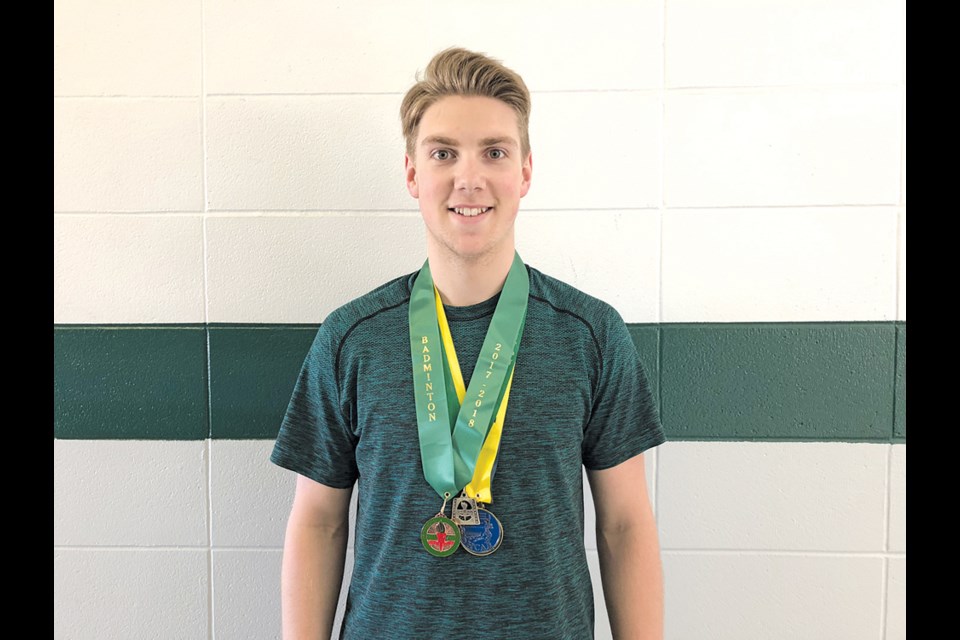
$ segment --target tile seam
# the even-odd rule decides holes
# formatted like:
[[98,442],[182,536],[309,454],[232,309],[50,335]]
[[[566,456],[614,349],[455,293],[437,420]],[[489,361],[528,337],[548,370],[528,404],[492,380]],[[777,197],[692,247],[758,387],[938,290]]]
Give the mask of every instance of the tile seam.
[[94,545],[54,545],[54,550],[67,551],[150,551],[176,552],[180,551],[193,552],[200,552],[208,550],[210,545],[145,545],[141,546],[137,545],[110,545],[96,544]]
[[889,557],[883,559],[881,574],[881,589],[880,606],[881,604],[880,636],[881,640],[885,640],[886,636],[886,631],[888,612],[887,600],[888,600],[889,564]]
[[906,100],[905,84],[901,84],[901,91],[902,95],[901,102],[900,135],[900,153],[899,200],[900,207],[905,205],[904,194],[905,155],[905,132],[906,124],[905,120]]
[[[672,206],[665,203],[661,184],[661,204],[628,204],[605,207],[523,207],[520,213],[571,213],[604,211],[617,212],[642,211],[656,212],[662,210],[717,211],[768,210],[827,209],[856,209],[885,208],[896,209],[904,206],[896,202],[841,202],[786,204],[726,204],[704,205],[682,205]],[[325,208],[300,207],[296,208],[267,208],[261,207],[246,209],[233,207],[225,208],[206,207],[205,214],[219,214],[212,217],[224,217],[231,214],[270,214],[279,217],[296,217],[305,214],[331,214],[330,218],[342,213],[351,217],[363,217],[355,214],[366,214],[370,217],[382,217],[390,215],[420,219],[418,211],[393,207],[384,209],[331,207]],[[92,215],[111,214],[144,214],[152,211],[57,211],[53,213],[74,215],[87,214]],[[663,182],[663,170],[661,170],[661,183]],[[660,147],[665,150],[665,143]],[[154,213],[168,213],[161,211]]]
[[125,100],[168,100],[183,101],[196,100],[196,95],[167,95],[159,94],[155,95],[147,94],[140,95],[120,94],[104,94],[100,95],[55,95],[53,100],[98,100],[105,99],[114,100],[118,99]]
[[891,423],[890,433],[891,441],[897,440],[898,436],[896,432],[897,424],[898,398],[898,379],[899,353],[900,331],[898,330],[897,323],[894,323],[893,358],[892,393],[892,400]]
[[890,521],[892,496],[891,497],[892,485],[892,460],[893,446],[892,442],[887,448],[886,462],[885,467],[885,480],[884,495],[885,497],[883,515],[883,522],[884,530],[883,537],[884,551],[890,552],[890,531],[891,525]]
[[661,551],[665,554],[676,555],[742,555],[795,557],[850,558],[870,558],[886,560],[891,559],[906,559],[906,552],[860,551],[797,550],[777,549],[718,549],[696,548],[687,549],[663,546]]
[[[900,81],[892,82],[816,84],[809,83],[787,84],[721,85],[682,85],[670,86],[663,77],[660,84],[666,92],[681,93],[735,91],[757,93],[779,93],[795,91],[836,92],[852,93],[902,89],[903,85]],[[334,91],[312,92],[210,92],[207,97],[216,98],[312,98],[335,97],[369,97],[373,96],[394,97],[403,97],[404,90],[396,91]],[[605,94],[654,94],[660,91],[662,87],[649,86],[632,88],[544,89],[530,89],[531,96],[578,94],[592,95]],[[96,99],[104,96],[55,96],[55,98],[87,98]],[[152,96],[137,96],[114,96],[134,99],[143,97],[152,99]]]
[[[322,214],[329,217],[364,217],[356,214],[365,214],[369,217],[384,217],[391,216],[420,219],[420,215],[417,209],[388,208],[384,209],[361,208],[357,209],[336,207],[320,208],[301,207],[295,208],[213,208],[206,204],[199,210],[178,209],[174,210],[148,209],[120,210],[54,210],[54,215],[77,216],[96,216],[119,215],[142,216],[150,215],[165,216],[178,216],[203,215],[220,218],[236,214],[240,217],[248,217],[252,214],[262,214],[266,217],[307,217],[311,214]],[[657,205],[628,205],[604,207],[522,207],[522,213],[555,213],[568,214],[594,212],[628,212],[632,211],[657,212],[662,210],[691,211],[730,211],[753,210],[846,209],[890,208],[899,210],[905,208],[905,203],[890,202],[858,203],[842,202],[832,203],[784,204],[731,204],[670,206],[663,200],[663,171],[661,171],[661,203]],[[660,145],[663,150],[665,155],[665,145]]]
[[[900,250],[905,244],[905,232],[906,220],[905,205],[901,205],[898,209],[897,230],[897,248],[896,250],[897,262],[896,285],[897,283],[896,298],[896,307],[895,314],[898,322],[906,322],[905,318],[900,318],[901,296],[901,282],[903,279],[903,286],[907,285],[901,273],[905,270],[905,262],[901,270],[901,261],[905,261],[905,252]],[[903,224],[899,224],[902,216]],[[906,311],[904,300],[904,314]]]
[[209,319],[209,298],[207,213],[209,205],[207,167],[208,163],[207,148],[205,66],[205,3],[201,0],[199,21],[200,51],[200,96],[202,183],[202,218],[203,303],[204,315],[207,412],[207,436],[205,443],[207,462],[206,466],[207,536],[206,560],[208,581],[207,596],[207,632],[208,640],[215,639],[213,556],[212,558],[213,537],[212,457],[212,378]]

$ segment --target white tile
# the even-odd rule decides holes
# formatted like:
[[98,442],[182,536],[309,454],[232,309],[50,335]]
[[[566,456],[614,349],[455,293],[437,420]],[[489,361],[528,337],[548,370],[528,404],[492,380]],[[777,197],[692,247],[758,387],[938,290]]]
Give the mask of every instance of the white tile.
[[530,90],[629,89],[659,87],[662,67],[661,1],[651,0],[627,3],[605,0],[586,4],[573,0],[551,1],[549,14],[539,4],[492,0],[473,6],[439,0],[365,3],[321,3],[303,0],[265,5],[255,0],[235,2],[215,0],[204,3],[206,90],[211,93],[405,92],[436,52],[453,45],[487,53],[521,74]]
[[610,628],[609,615],[607,611],[602,587],[602,583],[598,553],[596,550],[587,550],[587,559],[592,586],[594,603],[595,617],[594,631],[596,640],[612,640],[613,636]]
[[836,321],[892,320],[896,317],[897,261],[896,253],[897,213],[895,208],[826,208],[666,211],[663,216],[663,322]]
[[[274,440],[212,440],[211,445],[211,470],[212,538],[214,547],[263,547],[282,548],[287,522],[295,493],[297,474],[270,463],[269,457],[274,445]],[[352,495],[349,514],[350,530],[348,545],[352,548],[357,495],[355,490]]]
[[660,215],[658,211],[598,211],[582,212],[560,211],[522,211],[516,222],[517,250],[528,264],[612,305],[627,322],[659,322],[660,252]]
[[370,95],[366,96],[330,96],[211,98],[206,101],[208,180],[208,199],[210,210],[293,210],[308,209],[389,210],[404,209],[417,211],[417,203],[406,190],[403,169],[404,147],[398,113],[401,95]]
[[172,0],[156,3],[130,3],[118,1],[56,0],[54,6],[54,95],[130,95],[199,96],[201,83],[201,4],[193,0]]
[[[214,549],[212,556],[213,594],[213,616],[216,638],[262,640],[281,637],[281,587],[282,549]],[[344,575],[331,638],[338,638],[353,566],[353,551],[348,549],[345,560]]]
[[182,550],[54,549],[54,638],[61,639],[93,638],[106,640],[150,637],[205,640],[209,638],[207,550]]
[[666,95],[664,180],[665,202],[670,207],[868,204],[897,204],[900,167],[900,89],[826,90],[807,89],[773,90],[684,91]]
[[907,445],[891,445],[890,512],[889,551],[906,552],[907,514],[906,469]]
[[203,203],[203,163],[200,101],[186,99],[69,99],[54,99],[54,211],[199,211]]
[[66,440],[54,439],[54,545],[76,545],[199,546],[207,544],[207,515],[206,443],[202,441],[90,440]]
[[211,468],[212,540],[215,547],[246,546],[279,548],[283,546],[285,529],[295,491],[296,475],[271,463],[269,457],[275,443],[271,440],[212,440],[211,445]]
[[623,209],[659,207],[661,174],[661,98],[654,92],[621,93],[586,93],[534,94],[530,128],[533,168],[530,191],[521,204],[521,209]]
[[884,517],[887,446],[882,444],[827,443],[669,442],[659,448],[658,513],[662,547],[666,549],[710,549],[854,551],[882,551],[884,547]]
[[906,137],[906,94],[904,89],[903,101],[902,130],[902,143],[901,163],[900,202],[905,205],[906,199],[906,146],[907,142]]
[[665,609],[665,639],[670,640],[708,639],[713,640],[735,640],[769,638],[780,640],[839,639],[848,640],[875,640],[880,637],[882,558],[833,556],[820,557],[738,554],[699,554],[667,553],[664,557]]
[[906,266],[906,213],[905,208],[899,211],[898,222],[899,231],[898,238],[899,247],[898,264],[898,285],[897,308],[897,320],[906,321],[906,279],[907,275]]
[[906,626],[906,598],[907,594],[906,577],[906,558],[891,558],[889,560],[887,581],[886,626],[884,640],[903,640],[907,639]]
[[900,82],[905,66],[905,0],[781,0],[777,2],[746,0],[719,3],[712,0],[668,0],[666,20],[666,79],[669,87],[757,86],[811,84],[868,84]]
[[426,256],[424,228],[418,214],[392,216],[330,216],[210,217],[207,221],[209,322],[261,322],[314,323],[322,321],[332,310],[390,280],[420,269]]
[[228,550],[214,549],[212,559],[213,603],[212,612],[215,631],[218,638],[264,640],[281,638],[281,582],[282,550]]
[[203,238],[201,215],[164,215],[54,214],[54,323],[198,323],[204,321]]
[[[584,504],[584,533],[585,549],[597,551],[596,524],[596,510],[586,468],[583,472]],[[657,448],[643,452],[648,499],[655,512],[655,484],[656,472]]]

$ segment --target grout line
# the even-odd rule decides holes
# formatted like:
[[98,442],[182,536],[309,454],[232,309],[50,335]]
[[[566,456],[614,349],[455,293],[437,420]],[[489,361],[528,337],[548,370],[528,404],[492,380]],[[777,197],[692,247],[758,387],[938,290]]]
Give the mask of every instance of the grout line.
[[214,637],[214,587],[212,549],[213,521],[212,506],[212,440],[208,438],[206,441],[207,465],[207,539],[206,553],[208,580],[207,599],[208,621],[208,637],[212,640]]
[[883,524],[884,522],[883,547],[887,553],[882,565],[881,584],[881,640],[885,639],[886,633],[887,607],[888,591],[887,586],[888,582],[890,543],[890,526],[892,475],[892,461],[893,447],[891,443],[887,448],[884,496],[885,494]]
[[[210,544],[199,545],[158,545],[154,546],[120,545],[98,545],[54,545],[54,550],[71,551],[140,551],[148,552],[153,551],[175,552],[188,551],[205,551],[211,548]],[[259,551],[270,552],[283,550],[283,546],[217,546],[217,551],[241,551],[252,552]]]
[[[657,338],[657,409],[662,428],[666,430],[663,424],[663,349],[664,267],[664,213],[666,208],[665,195],[665,178],[666,168],[665,164],[666,94],[667,46],[667,0],[661,2],[661,59],[660,98],[660,117],[659,136],[660,172],[658,222],[659,244],[658,269],[658,301],[656,334]],[[659,523],[659,504],[661,468],[660,459],[662,446],[657,447],[654,474],[654,505],[655,521]],[[662,541],[660,541],[662,553]]]
[[885,482],[884,493],[885,497],[883,513],[883,523],[884,527],[883,538],[883,547],[886,552],[890,552],[890,524],[891,502],[892,474],[892,461],[893,443],[887,446]]
[[[666,116],[665,112],[666,84],[666,38],[667,0],[661,2],[661,72],[659,97],[660,101],[659,145],[660,165],[658,224],[659,245],[658,266],[658,282],[657,337],[657,410],[663,427],[663,406],[662,399],[663,387],[662,364],[662,352],[663,334],[662,330],[663,312],[663,288],[664,223],[665,199],[665,136]],[[653,494],[655,520],[658,524],[658,539],[660,517],[659,504],[661,465],[660,461],[662,446],[657,446],[656,453]],[[661,556],[663,551],[662,540],[660,540]]]
[[[124,215],[139,216],[154,215],[175,216],[204,215],[208,217],[219,217],[261,215],[296,217],[319,213],[331,217],[342,216],[354,218],[359,217],[413,217],[419,219],[420,213],[412,209],[352,209],[348,208],[244,209],[233,208],[221,209],[211,208],[205,203],[202,211],[178,211],[155,210],[121,211],[95,210],[87,211],[54,211],[54,215],[82,215],[91,216]],[[661,170],[661,201],[660,205],[640,206],[629,205],[610,207],[576,207],[572,208],[556,207],[524,207],[521,213],[555,213],[566,214],[596,212],[622,212],[641,211],[660,212],[665,210],[688,211],[795,210],[820,209],[865,209],[888,208],[902,209],[904,205],[893,203],[851,203],[782,205],[778,204],[760,205],[714,205],[668,206],[663,203],[663,188],[664,176]],[[204,169],[204,191],[206,200],[206,173]],[[661,141],[661,163],[665,156]],[[204,163],[206,163],[206,151],[204,151]]]
[[[265,92],[243,92],[239,93],[225,92],[210,93],[209,97],[222,98],[257,98],[261,97],[306,98],[329,97],[368,97],[372,96],[395,97],[401,97],[405,95],[405,90],[400,91],[362,91],[346,92],[342,91],[279,93]],[[564,94],[652,94],[658,90],[654,87],[645,87],[641,88],[617,89],[550,89],[546,90],[530,89],[531,95]]]
[[[792,84],[770,85],[714,85],[666,86],[666,78],[662,76],[661,85],[666,91],[679,93],[737,91],[762,92],[817,91],[855,92],[900,89],[904,85],[899,81],[856,84],[841,83],[833,84]],[[357,91],[351,92],[332,91],[328,92],[273,93],[269,92],[226,92],[210,93],[208,97],[225,98],[246,98],[269,97],[299,98],[336,97],[367,97],[371,96],[400,97],[404,96],[404,91]],[[600,94],[651,94],[659,92],[659,88],[653,86],[633,88],[547,89],[530,89],[531,95]],[[662,41],[665,48],[665,30]],[[666,17],[665,11],[663,23],[665,28]]]
[[902,258],[900,249],[901,245],[901,228],[900,219],[903,212],[898,208],[896,215],[894,241],[895,241],[894,254],[895,258],[894,265],[895,270],[894,277],[894,305],[892,317],[897,321],[900,321],[899,315],[900,303],[900,262]]
[[[893,358],[892,395],[892,410],[890,430],[889,434],[892,442],[896,437],[896,419],[898,407],[897,386],[897,373],[899,356],[898,351],[900,335],[894,323]],[[888,465],[889,463],[889,455],[888,457]],[[888,482],[889,480],[889,472],[888,474]]]
[[892,465],[893,443],[887,447],[886,465],[884,515],[883,521],[884,525],[884,548],[888,555],[883,559],[881,574],[881,615],[880,634],[881,640],[885,639],[886,635],[887,615],[888,585],[890,549],[890,526],[892,475]]
[[664,213],[666,209],[665,194],[665,179],[666,167],[665,163],[666,93],[665,85],[666,81],[666,0],[663,0],[661,7],[662,13],[661,56],[661,80],[660,95],[659,151],[660,161],[659,192],[658,223],[659,240],[658,273],[658,323],[663,321],[663,282],[664,228]]
[[739,555],[762,556],[807,557],[838,558],[855,558],[906,559],[906,552],[858,551],[791,550],[771,549],[726,549],[692,548],[688,549],[663,547],[662,552],[674,555]]
[[107,94],[102,95],[55,95],[54,100],[96,100],[105,99],[114,100],[118,99],[129,100],[169,100],[188,101],[197,99],[196,95],[153,95],[149,94],[139,95]]
[[[895,261],[896,270],[895,277],[895,287],[896,285],[894,316],[898,322],[903,320],[900,316],[901,288],[901,261],[905,260],[905,255],[902,256],[901,247],[905,245],[903,241],[903,235],[905,232],[905,211],[903,207],[899,207],[897,212],[896,229],[895,238],[896,236]],[[901,216],[904,220],[901,226]]]
[[902,97],[901,103],[900,134],[900,142],[899,201],[900,206],[905,205],[904,194],[905,170],[905,134],[906,122],[905,118],[906,104],[906,97],[905,86],[901,85]]
[[[794,84],[772,85],[699,85],[666,87],[663,79],[664,90],[675,93],[719,92],[732,91],[774,93],[772,92],[809,91],[859,92],[895,89],[904,89],[904,84],[900,82],[849,84]],[[404,96],[405,91],[369,92],[343,92],[332,91],[326,92],[277,93],[263,92],[221,93],[217,92],[206,94],[209,98],[312,98],[335,97],[369,97],[373,96],[400,97]],[[176,100],[184,101],[195,100],[196,96],[184,95],[143,94],[139,95],[120,94],[82,95],[55,95],[54,100]],[[624,89],[565,89],[531,90],[531,95],[600,94],[649,94],[658,93],[660,89],[652,87]],[[201,35],[201,52],[203,49],[203,39]]]
[[207,548],[206,552],[208,577],[207,610],[207,634],[209,640],[215,639],[214,600],[215,595],[212,552],[213,542],[212,454],[212,380],[209,317],[209,298],[207,214],[209,207],[207,165],[208,165],[207,146],[205,68],[205,4],[200,0],[200,75],[201,85],[200,89],[202,164],[202,218],[203,302],[206,343],[207,393],[207,423],[208,429],[206,442],[207,462]]
[[[659,204],[639,205],[624,204],[620,206],[598,207],[522,207],[521,213],[543,212],[554,213],[567,213],[605,211],[615,212],[677,210],[737,211],[742,210],[781,210],[788,211],[802,209],[858,209],[895,208],[901,207],[895,202],[853,203],[763,204],[685,205],[669,206],[663,202],[662,188]],[[411,216],[420,216],[417,210],[395,208],[385,209],[317,208],[274,209],[262,208],[250,209],[228,208],[226,209],[207,209],[207,213],[216,214],[271,214],[276,213],[285,214],[328,213],[386,215],[405,214]],[[663,144],[661,144],[661,162],[664,155]],[[664,180],[663,172],[661,172],[661,186]]]
[[202,215],[202,211],[195,210],[191,211],[185,210],[153,210],[131,211],[115,211],[97,210],[95,211],[54,211],[55,216],[65,215],[70,216],[88,216],[93,217],[113,215],[127,215],[141,217],[155,216],[170,217],[186,217]]
[[881,613],[880,636],[881,640],[885,640],[886,636],[886,631],[888,612],[887,599],[888,601],[889,563],[889,558],[885,558],[882,564],[881,579]]

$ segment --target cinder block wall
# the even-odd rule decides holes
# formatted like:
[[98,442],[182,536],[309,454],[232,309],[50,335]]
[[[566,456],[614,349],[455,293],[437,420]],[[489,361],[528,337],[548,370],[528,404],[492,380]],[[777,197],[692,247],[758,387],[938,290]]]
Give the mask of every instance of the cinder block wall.
[[[488,2],[484,3],[176,0],[160,3],[55,1],[54,194],[55,377],[54,618],[56,638],[278,638],[280,547],[295,480],[266,461],[296,374],[317,327],[333,308],[393,277],[416,270],[425,256],[422,222],[403,185],[398,102],[433,53],[452,44],[486,51],[522,73],[533,92],[534,179],[518,220],[518,249],[527,262],[615,305],[628,323],[656,387],[669,442],[647,456],[665,564],[668,639],[904,638],[906,573],[905,270],[905,0]],[[597,578],[597,636],[611,637]],[[596,571],[595,536],[586,541]]]

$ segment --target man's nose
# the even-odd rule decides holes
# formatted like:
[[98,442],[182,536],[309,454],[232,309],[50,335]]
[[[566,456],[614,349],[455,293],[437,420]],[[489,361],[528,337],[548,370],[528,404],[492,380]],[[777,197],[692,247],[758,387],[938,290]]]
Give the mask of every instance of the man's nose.
[[474,191],[484,188],[485,184],[485,180],[482,163],[475,159],[465,158],[457,163],[457,169],[455,179],[455,186],[457,190]]

